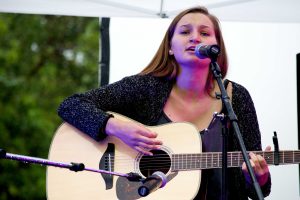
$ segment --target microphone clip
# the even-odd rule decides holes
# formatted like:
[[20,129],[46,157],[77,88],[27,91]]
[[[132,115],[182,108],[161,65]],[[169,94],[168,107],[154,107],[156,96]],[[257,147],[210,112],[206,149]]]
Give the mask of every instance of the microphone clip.
[[166,178],[165,174],[159,171],[155,172],[153,174],[142,181],[143,185],[138,188],[138,192],[140,196],[144,197],[148,195],[152,192],[156,191],[156,190],[165,186],[167,182],[167,178]]

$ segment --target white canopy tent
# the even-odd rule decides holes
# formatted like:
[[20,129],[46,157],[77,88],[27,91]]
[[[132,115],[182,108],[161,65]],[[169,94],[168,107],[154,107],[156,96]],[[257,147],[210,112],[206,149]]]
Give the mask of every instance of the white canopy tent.
[[204,0],[200,1],[194,0],[113,0],[0,0],[0,12],[26,13],[41,14],[65,15],[98,17],[150,17],[154,18],[161,17],[172,17],[177,14],[180,10],[197,5],[204,5],[222,21],[237,21],[260,22],[284,22],[291,23],[300,22],[300,17],[299,13],[300,7],[300,0]]
[[[278,131],[279,139],[279,144],[282,150],[294,150],[298,148],[296,77],[296,53],[300,53],[300,13],[300,0],[204,0],[200,1],[192,0],[0,0],[0,12],[9,13],[41,14],[94,17],[112,17],[110,29],[112,53],[111,65],[114,76],[111,80],[116,81],[125,75],[129,75],[138,72],[140,68],[146,65],[157,48],[163,34],[169,21],[159,19],[166,17],[172,18],[180,11],[186,8],[198,5],[204,5],[221,20],[224,36],[230,59],[230,66],[229,77],[245,86],[250,92],[254,100],[261,127],[263,148],[268,144],[272,145],[271,137],[274,130]],[[297,165],[272,167],[271,171],[273,183],[271,195],[267,199],[299,199],[299,174]],[[151,31],[151,41],[146,41],[138,36],[149,34]],[[133,40],[131,30],[137,31]],[[126,53],[119,47],[126,47]],[[124,17],[130,18],[125,22]],[[148,52],[142,52],[145,48]],[[134,27],[143,27],[138,29]],[[146,58],[143,56],[151,56]]]

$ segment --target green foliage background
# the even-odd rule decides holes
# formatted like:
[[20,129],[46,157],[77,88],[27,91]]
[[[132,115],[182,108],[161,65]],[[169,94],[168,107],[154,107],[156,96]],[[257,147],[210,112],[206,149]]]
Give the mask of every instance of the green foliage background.
[[[12,14],[0,13],[0,148],[5,149],[7,152],[37,157],[47,158],[50,143],[56,129],[62,121],[57,115],[57,108],[61,101],[69,95],[96,87],[98,83],[99,39],[99,18],[92,18],[61,16]],[[9,160],[0,160],[0,199],[46,199],[46,167]]]

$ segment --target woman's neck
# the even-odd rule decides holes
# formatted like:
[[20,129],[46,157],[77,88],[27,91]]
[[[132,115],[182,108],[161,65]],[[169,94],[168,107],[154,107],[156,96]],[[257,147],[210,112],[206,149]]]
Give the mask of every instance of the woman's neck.
[[184,69],[181,69],[180,73],[177,78],[175,88],[177,91],[183,95],[186,95],[190,97],[197,98],[201,98],[205,96],[207,96],[207,91],[206,87],[208,74],[209,71],[208,68],[197,69],[193,68],[186,68],[188,69],[182,68]]

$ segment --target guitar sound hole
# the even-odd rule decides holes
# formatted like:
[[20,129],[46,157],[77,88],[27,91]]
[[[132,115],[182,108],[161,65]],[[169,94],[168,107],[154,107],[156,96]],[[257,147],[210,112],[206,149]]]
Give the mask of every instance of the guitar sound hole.
[[161,150],[151,150],[151,151],[153,154],[153,156],[147,156],[145,155],[141,157],[139,165],[139,168],[141,172],[145,177],[149,177],[151,175],[155,172],[160,171],[164,173],[165,174],[167,174],[171,166],[171,159],[167,153]]

